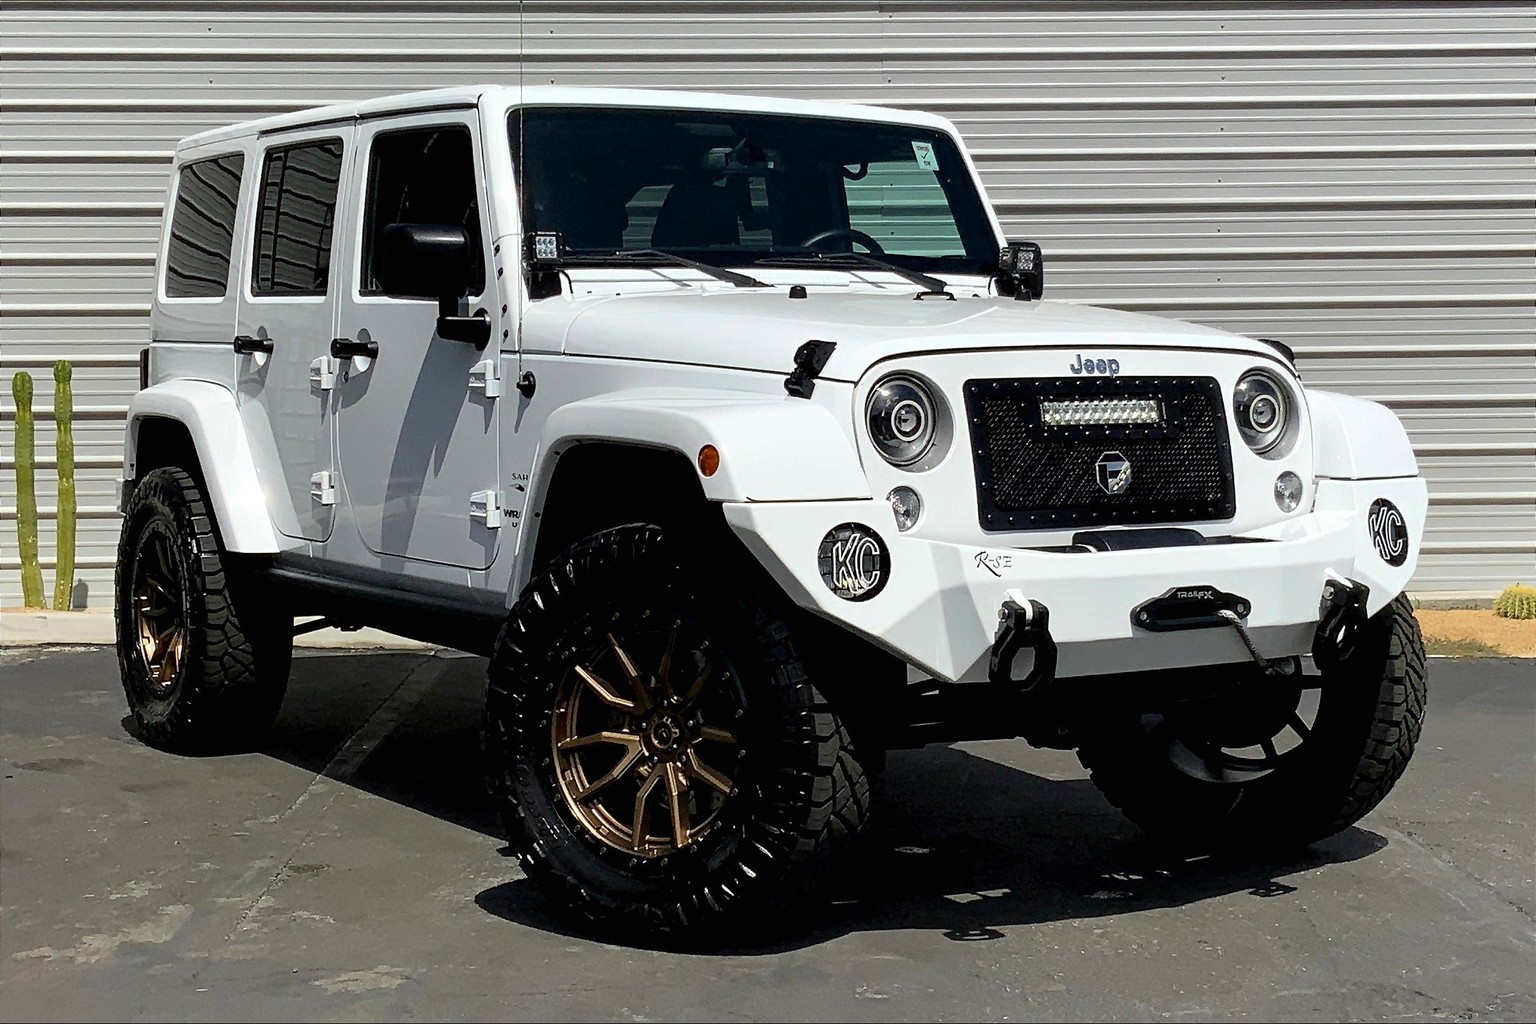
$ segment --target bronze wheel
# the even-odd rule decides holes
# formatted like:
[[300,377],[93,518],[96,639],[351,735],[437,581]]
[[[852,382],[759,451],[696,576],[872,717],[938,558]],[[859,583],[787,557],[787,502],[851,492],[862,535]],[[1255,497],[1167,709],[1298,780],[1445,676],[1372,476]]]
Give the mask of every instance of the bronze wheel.
[[152,521],[141,536],[141,543],[134,561],[132,579],[133,618],[138,651],[150,684],[162,690],[173,688],[183,664],[187,645],[186,589],[173,548],[174,540],[160,523]]
[[560,789],[575,817],[592,836],[617,849],[644,858],[656,858],[680,851],[711,833],[733,791],[736,767],[744,751],[733,726],[742,714],[738,684],[727,665],[696,627],[677,619],[665,630],[629,633],[621,640],[611,632],[571,667],[558,694],[551,736]]
[[118,549],[115,599],[117,646],[122,682],[138,736],[159,747],[202,751],[243,749],[270,724],[284,695],[291,651],[291,624],[251,577],[241,576],[221,548],[211,515],[195,481],[182,469],[167,467],[148,472],[130,496]]
[[604,927],[644,935],[754,920],[768,924],[794,919],[790,908],[819,890],[867,818],[871,791],[848,729],[807,673],[777,591],[716,562],[702,572],[679,561],[693,545],[674,544],[654,525],[633,525],[602,531],[566,549],[532,579],[509,614],[488,669],[483,737],[488,786],[526,874],[559,904]]

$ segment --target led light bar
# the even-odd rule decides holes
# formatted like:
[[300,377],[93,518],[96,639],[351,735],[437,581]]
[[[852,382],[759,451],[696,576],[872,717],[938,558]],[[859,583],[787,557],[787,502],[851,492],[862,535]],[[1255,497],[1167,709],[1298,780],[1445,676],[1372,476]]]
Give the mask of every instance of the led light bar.
[[1078,426],[1101,425],[1123,426],[1144,425],[1160,425],[1163,421],[1161,401],[1156,398],[1136,397],[1069,400],[1042,400],[1040,404],[1041,422],[1048,426]]

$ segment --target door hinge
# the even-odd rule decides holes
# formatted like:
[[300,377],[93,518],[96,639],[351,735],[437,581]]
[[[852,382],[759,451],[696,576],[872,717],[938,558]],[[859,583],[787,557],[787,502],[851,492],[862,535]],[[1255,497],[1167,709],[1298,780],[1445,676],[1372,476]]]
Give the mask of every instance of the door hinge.
[[321,357],[312,361],[310,365],[310,385],[312,390],[328,391],[334,388],[338,371],[338,361],[329,357]]
[[333,473],[329,469],[312,474],[310,494],[313,500],[323,506],[333,506],[336,501],[336,491]]
[[501,504],[500,492],[496,490],[475,491],[470,497],[470,517],[483,520],[485,528],[494,530],[502,527],[503,511]]
[[501,397],[502,393],[502,383],[498,369],[499,359],[493,358],[478,362],[470,371],[468,386],[472,389],[482,390],[486,398],[493,399]]

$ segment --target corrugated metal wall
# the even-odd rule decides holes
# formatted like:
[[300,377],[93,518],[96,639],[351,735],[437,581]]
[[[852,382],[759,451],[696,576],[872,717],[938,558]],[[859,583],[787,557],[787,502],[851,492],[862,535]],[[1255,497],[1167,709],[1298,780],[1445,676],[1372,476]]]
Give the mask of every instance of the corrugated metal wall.
[[[1536,575],[1536,163],[1536,18],[1529,3],[841,2],[527,3],[522,43],[515,3],[36,3],[8,0],[0,11],[0,329],[0,377],[25,367],[45,382],[55,357],[75,361],[82,574],[95,605],[110,592],[120,420],[135,384],[170,150],[179,136],[255,116],[357,96],[518,77],[520,47],[526,82],[727,90],[918,107],[951,116],[965,133],[1009,232],[1045,244],[1053,296],[1171,315],[1290,342],[1310,382],[1387,402],[1406,420],[1432,488],[1432,518],[1416,590],[1485,592]],[[14,525],[13,412],[4,389],[0,603],[15,604],[19,590]],[[52,553],[51,421],[40,427],[44,558]]]

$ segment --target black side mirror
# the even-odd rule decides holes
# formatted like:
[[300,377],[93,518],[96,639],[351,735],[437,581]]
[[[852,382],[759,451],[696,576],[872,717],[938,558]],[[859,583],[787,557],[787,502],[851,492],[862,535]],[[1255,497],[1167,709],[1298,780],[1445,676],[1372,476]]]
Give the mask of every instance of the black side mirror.
[[381,233],[375,261],[375,276],[386,294],[399,297],[436,299],[440,305],[436,333],[444,339],[467,342],[482,348],[487,344],[491,331],[490,316],[482,310],[471,316],[458,316],[458,303],[470,287],[473,264],[468,234],[462,227],[448,225],[394,223],[385,227]]
[[1014,298],[1027,301],[1040,298],[1043,293],[1043,256],[1040,246],[1035,242],[1010,240],[999,254],[998,291],[1003,294],[1012,294]]

